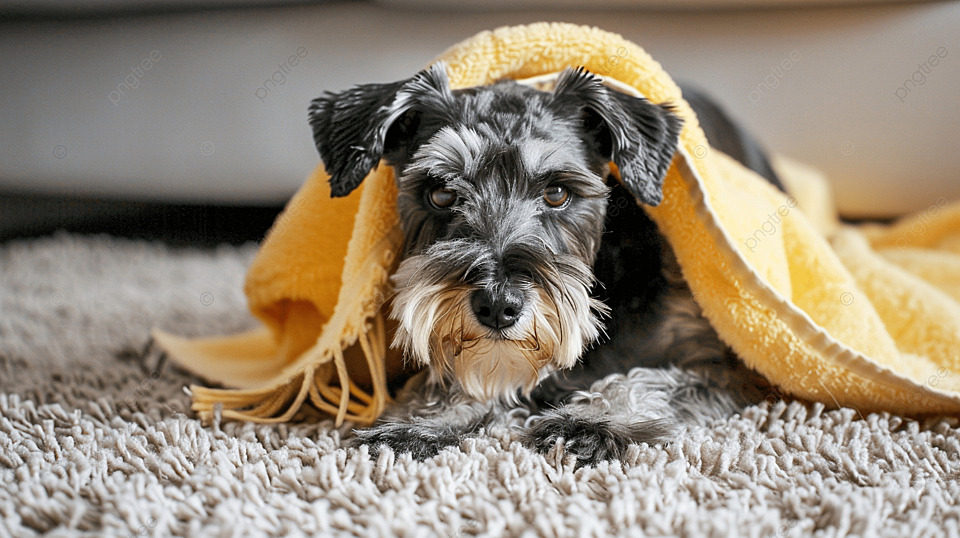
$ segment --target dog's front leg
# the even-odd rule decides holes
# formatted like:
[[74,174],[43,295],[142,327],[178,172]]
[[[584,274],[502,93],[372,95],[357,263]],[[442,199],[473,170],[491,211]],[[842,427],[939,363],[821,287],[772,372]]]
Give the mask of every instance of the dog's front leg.
[[427,381],[426,371],[411,379],[402,391],[397,404],[369,428],[356,431],[355,444],[368,444],[372,456],[376,457],[385,445],[397,454],[408,453],[418,461],[434,456],[444,447],[458,445],[464,437],[476,433],[500,416],[496,411],[502,404],[495,402],[479,402],[470,398],[455,384],[445,387]]
[[569,392],[560,379],[547,379],[539,388],[548,401],[565,403],[529,418],[525,438],[526,444],[541,452],[548,451],[561,442],[565,451],[576,455],[579,465],[592,465],[601,461],[621,458],[631,443],[657,443],[666,439],[675,429],[677,421],[669,406],[668,391],[650,390],[664,371],[643,368],[634,370],[630,375],[615,374],[596,382],[587,390]]
[[606,460],[621,459],[631,443],[654,444],[669,441],[689,425],[725,415],[737,406],[734,397],[712,388],[706,377],[673,367],[661,368],[635,368],[628,373],[607,376],[594,383],[589,390],[570,392],[563,387],[563,381],[548,379],[539,388],[546,401],[566,403],[530,418],[525,436],[526,443],[541,452],[548,451],[561,441],[566,452],[575,454],[580,465],[591,465]]

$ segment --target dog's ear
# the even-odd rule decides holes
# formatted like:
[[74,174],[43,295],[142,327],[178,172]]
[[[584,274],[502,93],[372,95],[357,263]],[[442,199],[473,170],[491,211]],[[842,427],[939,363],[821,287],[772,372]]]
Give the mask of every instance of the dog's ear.
[[356,189],[369,172],[376,167],[382,158],[392,163],[405,156],[422,117],[422,112],[428,109],[441,110],[453,101],[444,64],[438,63],[408,79],[391,83],[362,85],[337,93],[329,92],[312,101],[309,111],[309,122],[312,127],[315,142],[330,179],[332,197],[344,196]]
[[654,206],[662,201],[662,183],[676,150],[683,121],[667,106],[654,104],[643,98],[634,97],[606,88],[600,79],[582,68],[568,69],[560,76],[554,93],[556,102],[565,107],[578,106],[581,113],[586,141],[606,161],[612,160],[618,167],[623,185],[641,202]]

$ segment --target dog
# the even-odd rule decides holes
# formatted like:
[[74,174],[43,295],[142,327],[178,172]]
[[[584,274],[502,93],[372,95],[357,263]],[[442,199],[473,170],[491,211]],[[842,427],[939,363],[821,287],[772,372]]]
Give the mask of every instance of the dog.
[[[436,64],[409,79],[325,93],[310,104],[309,121],[335,197],[350,194],[381,161],[393,168],[398,193],[397,208],[404,235],[403,255],[391,280],[394,290],[387,307],[396,327],[393,343],[410,363],[422,369],[400,392],[395,403],[372,427],[356,431],[356,440],[376,454],[384,445],[422,460],[496,422],[524,418],[523,442],[544,453],[559,443],[583,465],[621,458],[630,444],[665,442],[688,425],[728,415],[762,395],[763,378],[742,366],[701,314],[669,246],[637,202],[654,207],[663,200],[662,183],[677,148],[682,122],[672,108],[608,89],[599,77],[582,68],[563,71],[551,92],[507,80],[476,88],[451,90],[443,64]],[[761,150],[710,101],[684,90],[714,145],[781,186]]]

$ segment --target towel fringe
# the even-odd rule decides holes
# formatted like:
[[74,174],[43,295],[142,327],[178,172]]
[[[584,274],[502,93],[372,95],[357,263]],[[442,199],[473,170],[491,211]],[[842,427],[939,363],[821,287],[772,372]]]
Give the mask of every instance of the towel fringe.
[[[220,405],[222,418],[262,423],[289,422],[307,399],[319,410],[333,416],[337,427],[348,421],[367,426],[377,419],[392,400],[388,394],[385,363],[387,349],[385,323],[382,312],[377,311],[368,317],[359,335],[342,339],[334,349],[320,349],[321,341],[301,355],[301,360],[309,363],[300,367],[286,384],[260,389],[218,389],[195,385],[190,387],[193,397],[192,408],[206,424],[212,420],[215,408]],[[371,389],[368,393],[350,378],[343,350],[355,344],[359,344],[369,370],[372,383]]]
[[312,369],[309,373],[302,368],[290,381],[279,388],[271,387],[266,389],[248,390],[216,389],[194,385],[190,387],[193,397],[192,408],[205,424],[211,422],[218,407],[223,418],[263,423],[277,423],[290,421],[307,397],[309,385],[304,381],[313,375]]

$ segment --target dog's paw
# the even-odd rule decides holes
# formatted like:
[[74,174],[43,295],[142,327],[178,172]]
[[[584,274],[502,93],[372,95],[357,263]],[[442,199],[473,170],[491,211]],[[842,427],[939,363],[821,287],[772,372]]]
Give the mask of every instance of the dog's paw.
[[426,427],[422,425],[398,422],[388,422],[375,425],[370,428],[355,431],[356,436],[352,442],[353,446],[368,445],[371,456],[376,459],[384,446],[388,447],[397,454],[409,453],[416,461],[422,461],[436,455],[445,447],[458,445],[462,437],[454,429],[447,427]]
[[563,410],[547,412],[532,424],[525,434],[526,444],[544,454],[562,440],[565,452],[576,455],[578,465],[594,465],[605,460],[620,460],[631,443],[644,443],[653,444],[667,440],[672,431],[666,421],[658,420],[651,420],[628,423],[623,423],[610,418],[577,416]]

